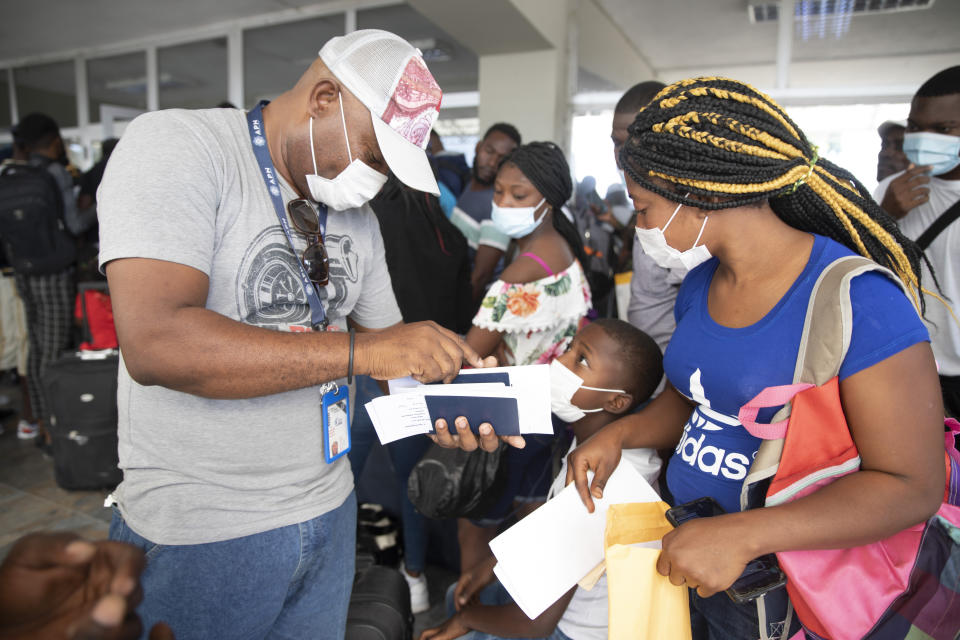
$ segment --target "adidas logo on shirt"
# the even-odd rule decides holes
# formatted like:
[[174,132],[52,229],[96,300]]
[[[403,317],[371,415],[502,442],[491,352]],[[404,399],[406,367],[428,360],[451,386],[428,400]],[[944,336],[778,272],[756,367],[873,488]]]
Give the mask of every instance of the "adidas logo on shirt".
[[684,435],[677,447],[676,452],[684,462],[716,477],[722,477],[732,480],[743,480],[746,476],[750,461],[746,455],[735,452],[727,453],[725,449],[716,447],[711,445],[703,446],[706,434],[701,432],[698,438],[691,434],[691,425],[689,421],[685,428]]

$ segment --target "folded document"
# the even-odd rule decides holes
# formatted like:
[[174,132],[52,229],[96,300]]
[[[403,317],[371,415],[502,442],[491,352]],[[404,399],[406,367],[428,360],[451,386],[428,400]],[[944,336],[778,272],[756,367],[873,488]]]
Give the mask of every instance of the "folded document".
[[464,370],[449,384],[421,384],[408,377],[389,381],[390,395],[378,397],[365,405],[380,441],[384,444],[414,435],[434,433],[436,420],[443,418],[453,431],[455,418],[465,416],[475,434],[480,424],[490,423],[498,435],[540,434],[553,434],[550,404],[550,375],[548,365],[522,366]]

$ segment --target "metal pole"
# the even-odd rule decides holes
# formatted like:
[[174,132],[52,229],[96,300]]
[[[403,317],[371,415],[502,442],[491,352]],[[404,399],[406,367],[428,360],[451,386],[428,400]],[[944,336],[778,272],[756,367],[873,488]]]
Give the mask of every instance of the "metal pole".
[[794,26],[794,20],[795,0],[781,0],[779,8],[778,33],[776,67],[776,87],[780,89],[787,89],[789,82],[789,69],[792,53],[792,45]]

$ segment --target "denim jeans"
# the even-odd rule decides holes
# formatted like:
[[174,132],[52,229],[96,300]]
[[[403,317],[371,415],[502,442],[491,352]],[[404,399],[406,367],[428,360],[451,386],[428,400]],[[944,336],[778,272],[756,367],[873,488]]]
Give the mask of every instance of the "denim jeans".
[[[410,473],[432,442],[424,436],[414,436],[390,443],[386,447],[395,472],[398,486],[403,538],[404,564],[408,571],[419,572],[425,571],[428,539],[426,518],[414,508],[407,494],[407,484]],[[351,426],[352,448],[348,454],[355,478],[355,485],[359,485],[359,478],[376,436],[374,428],[364,405],[372,399],[383,395],[378,383],[368,376],[356,376],[356,386],[354,418]]]
[[356,498],[352,492],[343,505],[312,520],[240,538],[213,543],[190,545],[158,545],[137,534],[128,526],[115,507],[109,534],[110,539],[130,543],[146,551],[148,563],[141,579],[145,598],[138,611],[144,624],[144,634],[156,621],[168,622],[178,640],[288,639],[317,638],[343,640],[345,631],[346,617],[354,574],[356,517]]
[[[723,591],[709,598],[702,598],[694,590],[690,590],[690,604],[692,640],[754,640],[760,637],[758,601],[753,601],[742,604],[735,603]],[[790,629],[784,630],[784,618],[787,608],[787,599],[786,590],[782,588],[767,593],[762,603],[766,612],[767,627],[766,631],[769,638],[779,638],[786,640],[800,630],[799,623],[795,615],[791,619]]]
[[[510,604],[514,602],[509,594],[499,581],[495,581],[486,587],[477,594],[477,600],[481,605],[496,606]],[[505,640],[498,636],[478,631],[471,631],[457,639],[460,640]],[[456,587],[456,582],[447,589],[445,601],[448,616],[453,616],[455,612],[454,601],[454,591]],[[519,639],[522,640],[572,640],[557,627],[548,637],[535,639]]]

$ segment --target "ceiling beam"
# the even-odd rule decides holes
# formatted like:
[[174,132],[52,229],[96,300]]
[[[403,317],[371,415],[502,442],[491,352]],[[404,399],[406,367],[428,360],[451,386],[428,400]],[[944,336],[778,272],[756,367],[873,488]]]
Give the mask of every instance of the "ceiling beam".
[[[17,57],[0,60],[0,68],[6,68],[66,61],[79,57],[96,58],[143,51],[149,46],[162,47],[172,46],[227,36],[233,31],[258,28],[348,12],[352,10],[384,7],[404,4],[403,0],[332,0],[326,2],[202,25],[185,29],[174,30],[147,37],[141,37],[93,46],[53,51],[42,54]],[[317,50],[323,43],[318,43]]]
[[553,48],[552,44],[543,35],[510,0],[484,0],[480,2],[452,2],[448,0],[409,0],[410,5],[473,52],[478,56],[528,52]]

